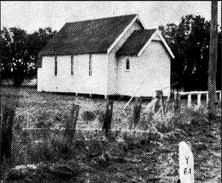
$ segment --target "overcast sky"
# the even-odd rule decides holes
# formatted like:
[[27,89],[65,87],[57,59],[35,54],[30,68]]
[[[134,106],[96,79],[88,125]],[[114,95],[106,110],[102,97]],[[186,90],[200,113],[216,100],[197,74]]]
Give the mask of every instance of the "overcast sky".
[[[156,28],[160,25],[165,25],[168,23],[174,23],[178,24],[180,21],[182,16],[190,14],[200,15],[209,21],[211,16],[211,1],[87,1],[44,1],[11,1],[3,2],[1,0],[1,28],[4,26],[8,28],[11,27],[19,27],[31,33],[41,28],[52,27],[53,30],[59,30],[67,22],[71,22],[90,19],[114,16],[129,14],[139,14],[140,17],[146,28]],[[221,26],[221,0],[218,4],[218,22]]]

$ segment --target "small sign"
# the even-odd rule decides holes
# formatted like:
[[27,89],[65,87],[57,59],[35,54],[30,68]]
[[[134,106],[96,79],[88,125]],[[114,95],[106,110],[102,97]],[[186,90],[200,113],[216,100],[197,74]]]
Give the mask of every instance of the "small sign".
[[189,146],[183,141],[179,143],[179,170],[180,182],[183,183],[194,183],[194,162],[193,155],[191,151]]

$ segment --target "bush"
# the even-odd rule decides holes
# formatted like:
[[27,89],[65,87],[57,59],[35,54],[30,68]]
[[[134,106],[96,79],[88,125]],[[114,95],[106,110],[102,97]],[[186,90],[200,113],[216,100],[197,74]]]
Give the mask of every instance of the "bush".
[[95,120],[96,117],[94,113],[90,111],[84,111],[81,116],[82,116],[83,120],[86,121],[91,121]]
[[105,113],[103,113],[99,115],[98,120],[100,124],[103,124],[105,119]]
[[59,135],[54,135],[53,138],[52,137],[50,144],[51,142],[51,146],[54,152],[59,156],[63,158],[66,158],[67,155],[71,153],[71,148],[69,144],[68,144],[66,139],[63,136]]
[[64,159],[71,158],[73,154],[74,156],[75,154],[73,148],[73,146],[69,144],[68,143],[64,137],[63,134],[56,134],[46,141],[42,142],[34,143],[30,145],[29,146],[26,151],[30,161],[30,163],[37,163],[42,161],[51,162],[55,161],[59,159]]
[[57,159],[57,155],[51,147],[50,143],[44,142],[40,142],[42,143],[33,144],[27,149],[27,153],[29,158],[30,163],[38,163],[43,161],[50,162],[51,162]]
[[45,112],[42,113],[42,114],[37,117],[37,121],[36,126],[38,128],[48,128],[52,127],[52,121],[50,120],[50,116],[51,117],[49,113]]

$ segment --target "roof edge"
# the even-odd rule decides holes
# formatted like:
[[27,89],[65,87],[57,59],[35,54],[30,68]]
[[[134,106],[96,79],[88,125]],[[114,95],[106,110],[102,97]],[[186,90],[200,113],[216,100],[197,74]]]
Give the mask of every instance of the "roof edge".
[[137,55],[137,56],[141,56],[141,55],[144,51],[148,45],[149,45],[152,40],[156,35],[158,30],[156,28],[156,30],[145,44],[142,48]]
[[64,24],[69,24],[82,22],[89,21],[98,20],[105,19],[114,18],[128,16],[134,16],[132,15],[137,16],[137,14],[127,14],[125,15],[120,15],[107,17],[95,18],[89,19],[85,19],[72,22],[67,22]]
[[137,56],[141,56],[141,55],[146,48],[151,42],[153,38],[157,35],[159,36],[165,47],[172,58],[174,59],[175,57],[168,45],[163,37],[161,33],[157,28],[156,30],[147,42],[139,52]]
[[158,29],[157,31],[158,35],[159,35],[161,40],[169,53],[174,60],[175,57],[173,53],[168,45],[162,35],[160,31]]
[[126,32],[132,25],[136,20],[139,20],[141,24],[143,27],[144,29],[144,24],[142,23],[138,14],[135,14],[135,17],[133,19],[124,30],[116,39],[107,50],[107,54],[109,54],[114,47],[124,35]]

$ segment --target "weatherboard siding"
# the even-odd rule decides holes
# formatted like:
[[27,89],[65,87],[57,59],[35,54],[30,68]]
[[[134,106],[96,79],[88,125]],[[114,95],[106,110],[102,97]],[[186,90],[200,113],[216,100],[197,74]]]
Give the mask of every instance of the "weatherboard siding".
[[71,76],[71,56],[57,56],[58,68],[57,72],[57,76],[55,76],[54,67],[54,57],[43,57],[42,63],[42,67],[38,69],[38,91],[55,92],[73,92],[77,93],[96,94],[107,95],[107,76],[108,68],[107,64],[108,62],[108,58],[106,54],[92,54],[92,76],[89,76],[89,54],[85,54],[83,55],[74,55],[73,60],[74,65],[73,69],[74,74],[75,75]]
[[[160,41],[152,41],[147,47],[144,51],[140,57],[134,56],[123,56],[119,58],[118,86],[118,94],[123,95],[127,95],[131,96],[135,94],[137,96],[155,96],[155,91],[170,86],[170,57],[168,53]],[[126,59],[129,58],[130,62],[130,71],[126,71]],[[170,87],[164,90],[163,89],[164,96],[168,96],[170,93]],[[143,85],[140,87],[141,83]]]
[[108,95],[113,95],[118,94],[118,68],[119,68],[116,56],[116,53],[119,49],[132,33],[133,31],[137,30],[142,29],[142,28],[139,23],[135,22],[134,22],[131,27],[127,30],[123,36],[119,41],[113,48],[109,54],[108,57],[109,62],[108,67]]

